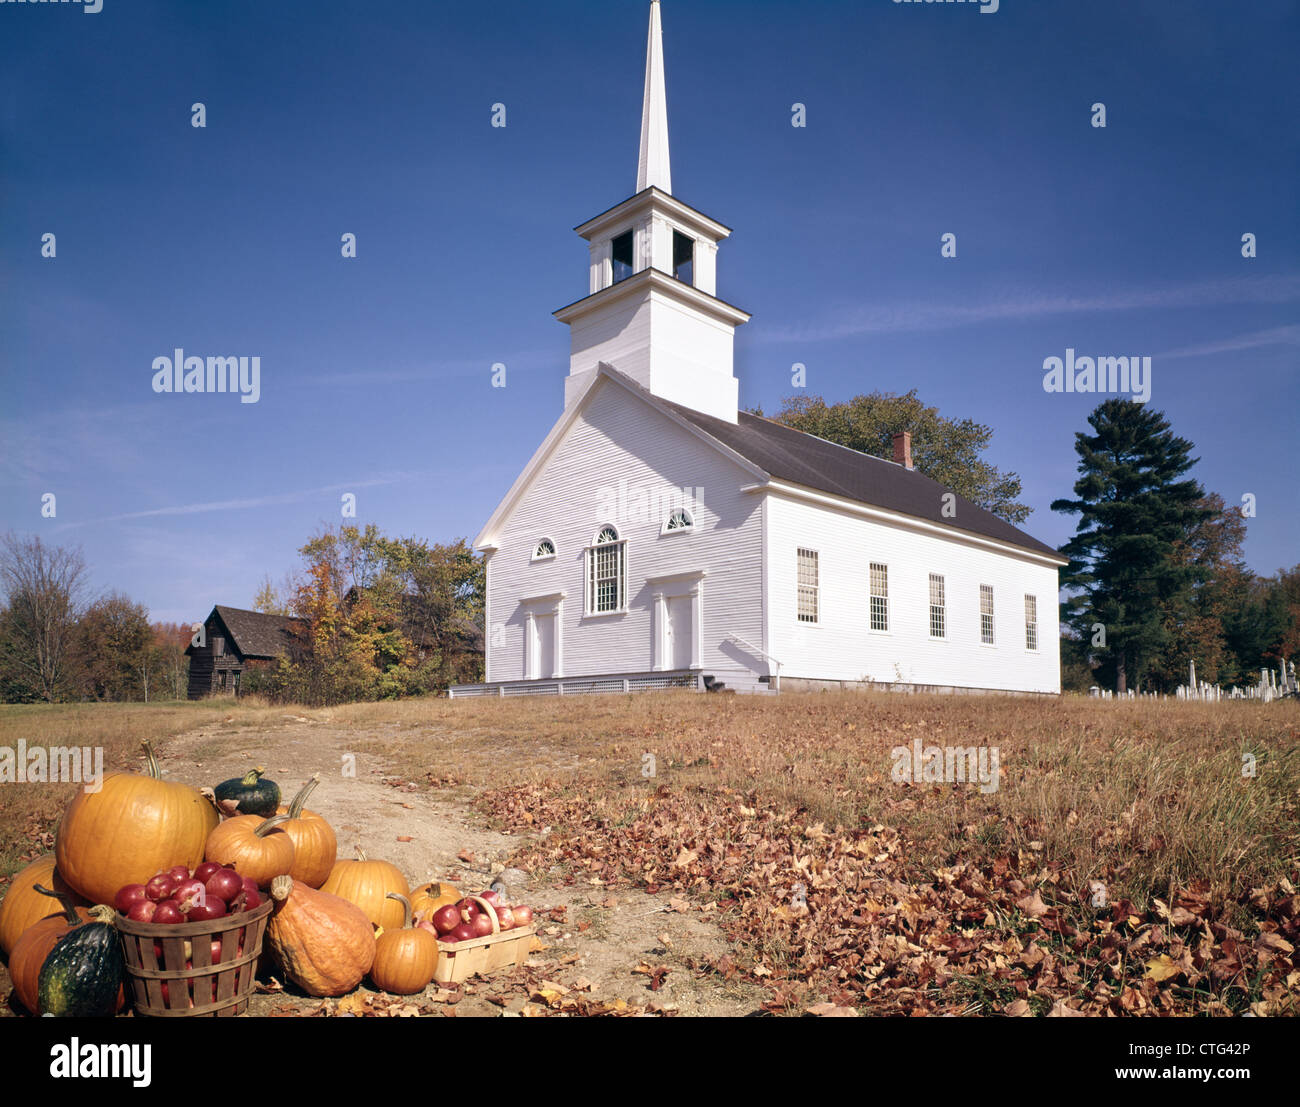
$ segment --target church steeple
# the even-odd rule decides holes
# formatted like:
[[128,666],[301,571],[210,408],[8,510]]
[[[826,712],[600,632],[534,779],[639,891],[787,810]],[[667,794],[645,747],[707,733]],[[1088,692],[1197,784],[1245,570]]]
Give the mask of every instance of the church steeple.
[[637,187],[637,193],[652,186],[671,194],[672,188],[665,88],[661,17],[659,0],[652,0],[649,23]]
[[600,364],[608,364],[655,395],[734,424],[738,417],[738,383],[733,370],[734,329],[749,320],[749,314],[717,298],[717,251],[731,229],[672,196],[670,169],[660,2],[651,0],[637,189],[634,195],[574,229],[589,244],[588,295],[553,314],[571,329],[570,371],[565,386],[566,407],[578,401],[598,376]]

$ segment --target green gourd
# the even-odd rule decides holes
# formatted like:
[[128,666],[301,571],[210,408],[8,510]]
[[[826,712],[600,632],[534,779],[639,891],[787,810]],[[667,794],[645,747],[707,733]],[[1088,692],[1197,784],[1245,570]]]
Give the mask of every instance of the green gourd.
[[242,778],[234,778],[224,781],[215,788],[215,796],[219,805],[224,801],[230,801],[238,804],[237,813],[241,815],[257,815],[268,817],[276,815],[281,799],[280,788],[276,782],[263,778],[264,768],[259,766],[252,769]]
[[38,980],[38,1004],[41,1012],[58,1017],[111,1017],[116,1013],[124,972],[124,965],[119,938],[114,923],[115,912],[104,904],[90,908],[92,920],[79,925],[60,938],[42,964]]

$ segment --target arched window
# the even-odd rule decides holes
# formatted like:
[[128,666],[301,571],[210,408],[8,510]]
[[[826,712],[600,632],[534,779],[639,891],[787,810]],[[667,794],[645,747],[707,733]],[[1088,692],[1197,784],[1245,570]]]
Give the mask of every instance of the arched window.
[[677,508],[670,512],[665,520],[661,533],[666,534],[694,530],[694,520],[690,511],[684,508]]
[[592,545],[586,550],[587,564],[587,585],[586,614],[616,613],[626,610],[626,541],[620,539],[616,527],[604,524],[597,532]]
[[542,538],[538,543],[532,556],[532,560],[539,560],[552,558],[556,556],[556,550],[555,543],[550,538]]

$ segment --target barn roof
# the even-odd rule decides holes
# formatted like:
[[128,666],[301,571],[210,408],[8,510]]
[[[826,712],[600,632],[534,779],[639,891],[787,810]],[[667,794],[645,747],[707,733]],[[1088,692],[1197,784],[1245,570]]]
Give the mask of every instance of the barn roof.
[[913,469],[820,438],[741,410],[734,424],[657,397],[656,401],[776,479],[894,512],[916,517],[957,532],[965,531],[1064,560],[1057,551],[1004,520],[955,493],[955,514],[943,516],[944,496],[950,489]]
[[212,611],[221,619],[229,634],[233,648],[245,658],[268,659],[277,657],[285,653],[296,631],[304,625],[303,620],[287,616],[261,613],[217,604]]

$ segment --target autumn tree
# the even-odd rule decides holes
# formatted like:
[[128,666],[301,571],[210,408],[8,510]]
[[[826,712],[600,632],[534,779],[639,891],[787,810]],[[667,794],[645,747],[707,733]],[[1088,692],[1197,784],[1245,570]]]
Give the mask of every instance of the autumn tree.
[[1190,587],[1169,602],[1164,613],[1165,645],[1153,662],[1148,677],[1163,690],[1170,691],[1187,680],[1191,661],[1196,663],[1198,679],[1225,683],[1234,679],[1236,670],[1226,634],[1226,625],[1242,580],[1250,574],[1241,551],[1246,532],[1245,517],[1239,507],[1226,507],[1222,496],[1214,492],[1196,503],[1205,513],[1174,546],[1171,555],[1174,563],[1192,570]]
[[1023,523],[1032,509],[1018,501],[1022,484],[1017,474],[999,470],[981,457],[991,442],[992,428],[969,419],[944,418],[937,409],[922,402],[913,389],[902,395],[874,392],[829,405],[821,396],[787,397],[773,419],[782,424],[876,457],[893,458],[892,436],[896,432],[910,431],[914,467],[973,503],[1015,524]]
[[45,545],[39,537],[23,538],[9,532],[0,541],[0,588],[5,598],[0,618],[0,677],[9,696],[55,701],[67,691],[71,648],[76,622],[83,608],[87,566],[79,550]]
[[147,699],[156,658],[151,653],[153,638],[146,609],[123,595],[111,593],[94,601],[76,624],[72,650],[77,691],[82,698],[104,701]]

